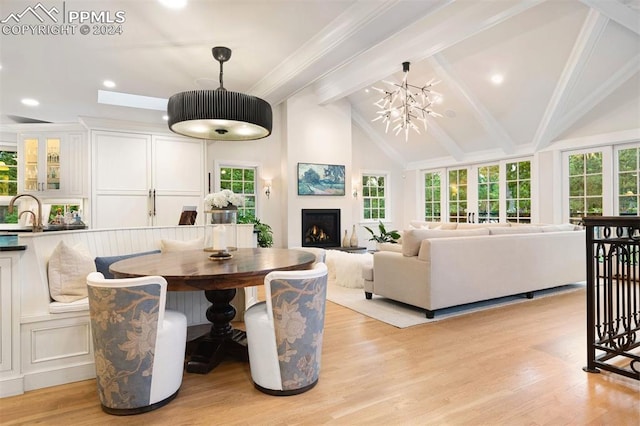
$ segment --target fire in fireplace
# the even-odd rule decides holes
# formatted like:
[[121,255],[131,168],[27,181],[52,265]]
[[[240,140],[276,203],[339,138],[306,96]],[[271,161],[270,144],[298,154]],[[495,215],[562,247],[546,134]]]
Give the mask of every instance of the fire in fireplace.
[[340,247],[340,209],[302,209],[302,246],[307,247]]

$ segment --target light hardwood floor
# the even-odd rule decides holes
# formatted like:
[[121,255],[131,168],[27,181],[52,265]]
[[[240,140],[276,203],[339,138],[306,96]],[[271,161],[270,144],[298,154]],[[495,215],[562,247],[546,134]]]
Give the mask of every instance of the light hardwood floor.
[[582,371],[585,362],[585,294],[582,290],[400,330],[328,302],[321,374],[319,384],[308,393],[289,397],[273,397],[258,392],[252,385],[248,364],[228,360],[208,375],[186,374],[178,397],[166,406],[153,412],[131,417],[108,416],[100,409],[93,380],[28,392],[22,396],[0,399],[0,425],[34,424],[69,425],[133,424],[175,425],[264,424],[480,425],[640,425],[640,382],[611,373],[589,374]]

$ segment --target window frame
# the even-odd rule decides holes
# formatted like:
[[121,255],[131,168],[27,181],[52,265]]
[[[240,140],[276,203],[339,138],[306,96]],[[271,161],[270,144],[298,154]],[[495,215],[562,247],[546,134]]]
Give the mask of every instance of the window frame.
[[613,215],[613,197],[614,199],[613,184],[614,179],[613,166],[614,159],[612,145],[604,146],[591,147],[583,149],[567,150],[562,152],[562,221],[565,223],[571,223],[570,210],[570,203],[569,196],[570,192],[569,175],[569,157],[572,155],[582,155],[590,153],[601,152],[602,158],[602,216],[609,216]]
[[[500,165],[504,176],[501,179],[501,184],[504,183],[504,195],[501,199],[501,210],[501,221],[504,216],[504,221],[510,223],[524,223],[528,224],[533,223],[534,209],[534,193],[536,188],[534,178],[535,174],[534,159],[530,157],[523,158],[517,158],[504,160]],[[527,162],[529,163],[529,178],[527,179],[529,183],[529,217],[527,218],[518,214],[511,218],[508,215],[508,200],[516,200],[518,204],[527,198],[518,197],[514,198],[508,198],[508,190],[509,182],[516,182],[518,189],[520,189],[520,184],[526,180],[520,178],[519,168],[518,171],[518,178],[513,181],[508,180],[507,176],[508,174],[507,168],[508,164],[517,164]],[[529,221],[521,221],[525,219]]]
[[[261,164],[256,162],[251,162],[232,160],[214,160],[214,166],[213,183],[212,187],[214,188],[212,192],[217,192],[221,190],[221,181],[220,177],[221,169],[226,168],[231,168],[254,169],[254,182],[255,212],[255,216],[256,218],[260,217],[260,197],[259,182],[261,174]],[[238,209],[243,212],[247,210],[243,208]]]
[[426,204],[426,200],[425,193],[426,195],[425,180],[427,174],[440,174],[440,218],[437,222],[441,222],[445,221],[443,215],[447,215],[448,220],[448,210],[444,210],[448,207],[448,187],[447,183],[448,177],[448,173],[447,168],[439,168],[437,169],[433,169],[421,170],[420,175],[420,183],[419,187],[421,188],[420,192],[421,196],[420,198],[421,202],[420,217],[425,221],[429,221],[425,216]]
[[[612,194],[613,198],[613,210],[615,215],[620,215],[620,207],[619,203],[620,193],[619,195],[620,187],[619,152],[624,150],[637,148],[640,153],[640,142],[635,142],[633,143],[629,143],[616,145],[613,147],[614,151],[613,158],[613,175],[616,177],[613,181],[613,190]],[[638,185],[640,185],[640,162],[637,166],[637,179],[639,180]],[[636,214],[640,216],[640,205]],[[637,189],[640,193],[640,187]]]
[[489,162],[465,164],[442,168],[426,169],[420,171],[420,181],[418,182],[421,204],[418,208],[420,216],[424,216],[425,202],[425,174],[439,172],[441,176],[441,221],[451,223],[450,209],[450,186],[449,175],[451,171],[456,171],[465,170],[467,174],[466,185],[466,196],[467,214],[463,216],[456,216],[461,224],[469,221],[469,215],[473,213],[477,224],[479,219],[478,211],[479,206],[478,193],[478,173],[481,167],[498,166],[499,214],[499,221],[503,223],[508,222],[507,212],[507,173],[506,168],[508,163],[514,163],[529,162],[530,166],[530,192],[529,196],[530,206],[530,223],[534,223],[538,215],[536,210],[538,205],[536,198],[538,193],[536,182],[537,174],[536,170],[537,164],[535,156],[521,156]]
[[[386,222],[392,222],[391,213],[392,212],[391,205],[391,172],[384,170],[362,170],[359,175],[360,179],[360,188],[359,192],[360,196],[359,214],[361,223],[378,223],[379,221]],[[385,183],[385,187],[384,204],[385,202],[384,211],[385,216],[383,219],[377,218],[376,219],[370,218],[365,218],[365,202],[364,187],[364,176],[369,176],[384,177]]]

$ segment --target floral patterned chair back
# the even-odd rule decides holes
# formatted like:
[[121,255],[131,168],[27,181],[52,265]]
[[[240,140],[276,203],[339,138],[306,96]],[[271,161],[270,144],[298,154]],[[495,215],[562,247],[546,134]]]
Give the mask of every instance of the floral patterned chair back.
[[251,374],[256,388],[266,393],[274,395],[295,395],[309,390],[317,383],[321,365],[321,355],[324,325],[327,279],[327,268],[325,263],[315,263],[314,269],[299,271],[277,271],[269,273],[265,278],[265,293],[266,301],[254,305],[246,311],[245,316]]
[[159,276],[123,279],[105,279],[101,273],[95,272],[87,276],[88,291],[98,392],[103,410],[109,414],[124,415],[143,413],[163,406],[176,396],[182,381],[186,339],[186,316],[179,312],[165,310],[167,283],[165,279]]

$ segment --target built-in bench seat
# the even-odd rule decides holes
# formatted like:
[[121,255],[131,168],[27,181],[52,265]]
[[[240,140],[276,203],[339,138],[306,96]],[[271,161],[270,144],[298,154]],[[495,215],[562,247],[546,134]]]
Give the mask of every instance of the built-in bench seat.
[[[83,245],[93,257],[126,255],[160,249],[160,240],[176,240],[187,241],[205,237],[206,226],[188,226],[154,227],[65,231],[25,234],[20,236],[20,243],[27,246],[19,266],[20,308],[14,310],[13,316],[17,315],[20,326],[20,370],[22,374],[24,391],[91,378],[95,376],[87,299],[67,303],[55,302],[50,298],[47,269],[49,258],[56,247],[62,240],[69,246]],[[189,325],[207,324],[206,311],[210,304],[204,297],[203,291],[190,292],[169,292],[167,298],[167,308],[184,312],[187,316]],[[256,302],[256,288],[248,290],[247,294],[240,292],[235,304],[238,311],[242,312],[245,306]],[[242,247],[251,247],[251,239],[247,245],[242,245],[240,237],[237,244]]]

